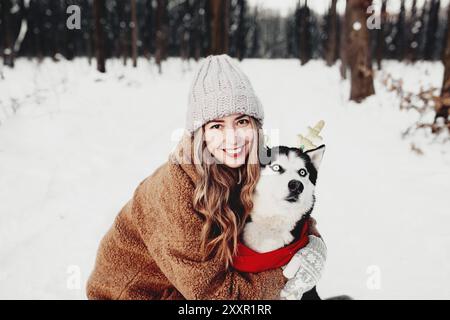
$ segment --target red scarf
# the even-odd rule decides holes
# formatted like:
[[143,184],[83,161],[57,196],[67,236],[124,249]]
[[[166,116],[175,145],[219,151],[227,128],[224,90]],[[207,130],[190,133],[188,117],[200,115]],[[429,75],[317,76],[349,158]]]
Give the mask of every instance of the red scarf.
[[308,235],[309,221],[306,221],[301,231],[299,240],[285,247],[265,253],[259,253],[251,249],[240,242],[238,244],[237,254],[233,260],[233,267],[237,270],[243,272],[253,272],[251,273],[266,271],[266,270],[278,268],[285,265],[289,262],[296,252],[307,245],[309,241]]

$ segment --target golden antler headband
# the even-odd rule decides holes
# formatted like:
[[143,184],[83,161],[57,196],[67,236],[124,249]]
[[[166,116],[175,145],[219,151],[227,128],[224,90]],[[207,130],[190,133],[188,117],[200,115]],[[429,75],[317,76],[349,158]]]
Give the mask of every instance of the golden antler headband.
[[319,134],[320,132],[323,128],[325,124],[324,120],[320,120],[313,128],[309,127],[308,128],[308,133],[304,136],[300,134],[298,135],[299,139],[299,144],[300,148],[304,151],[308,151],[309,150],[314,149],[318,146],[315,144],[319,144],[321,143],[323,139]]
[[[321,143],[323,139],[319,134],[323,128],[325,124],[324,120],[320,120],[313,128],[309,127],[308,128],[308,133],[304,136],[300,134],[298,135],[299,141],[299,146],[303,151],[307,151],[313,149],[314,149],[318,146],[314,144],[319,144]],[[268,135],[264,135],[264,141],[265,145],[270,147],[270,138]]]

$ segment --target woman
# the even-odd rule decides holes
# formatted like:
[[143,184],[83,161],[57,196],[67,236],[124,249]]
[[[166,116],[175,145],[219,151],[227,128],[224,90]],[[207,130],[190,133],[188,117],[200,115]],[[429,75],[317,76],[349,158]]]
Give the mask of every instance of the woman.
[[139,185],[132,198],[120,212],[111,228],[101,241],[94,269],[87,283],[87,296],[91,299],[279,299],[280,293],[288,281],[281,268],[255,273],[244,273],[233,270],[232,263],[243,226],[252,208],[252,195],[259,177],[259,152],[262,138],[263,109],[247,78],[232,59],[226,55],[207,57],[199,69],[191,86],[185,135],[167,161]]

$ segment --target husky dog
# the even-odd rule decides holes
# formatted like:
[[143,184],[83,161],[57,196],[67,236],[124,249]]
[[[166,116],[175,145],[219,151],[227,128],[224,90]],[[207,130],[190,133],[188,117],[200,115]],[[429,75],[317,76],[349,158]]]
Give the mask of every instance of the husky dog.
[[243,240],[248,247],[258,252],[267,252],[281,248],[294,242],[299,234],[303,224],[312,212],[315,201],[314,191],[319,167],[325,148],[325,144],[320,147],[304,152],[300,149],[283,146],[267,149],[268,160],[266,164],[261,163],[261,175],[256,187],[253,199],[254,206],[249,219],[243,231]]
[[[253,199],[254,207],[246,224],[243,231],[243,240],[244,244],[255,251],[262,253],[272,251],[288,245],[296,241],[304,224],[312,213],[315,201],[314,191],[319,168],[325,149],[325,144],[305,152],[298,148],[280,146],[266,149],[265,161],[261,161],[261,175],[256,187]],[[304,299],[311,298],[319,298],[314,287],[308,295],[304,295]]]

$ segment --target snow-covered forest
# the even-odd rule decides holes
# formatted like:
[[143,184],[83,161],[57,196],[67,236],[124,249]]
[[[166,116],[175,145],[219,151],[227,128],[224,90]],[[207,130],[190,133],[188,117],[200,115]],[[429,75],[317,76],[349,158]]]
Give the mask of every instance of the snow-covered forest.
[[320,171],[316,190],[317,202],[313,214],[328,247],[328,257],[325,272],[317,287],[322,298],[345,293],[356,299],[450,299],[450,213],[447,195],[450,188],[450,141],[448,112],[450,104],[450,42],[448,1],[430,0],[393,1],[345,0],[322,0],[325,11],[318,12],[309,1],[294,1],[291,10],[283,14],[256,1],[234,0],[138,0],[122,1],[72,0],[50,1],[0,0],[0,299],[85,299],[85,285],[94,264],[99,242],[139,183],[165,161],[177,142],[184,127],[189,86],[196,69],[206,55],[226,53],[238,60],[264,105],[265,117],[264,129],[271,142],[296,146],[299,134],[323,118],[326,124],[321,134],[327,147]]

